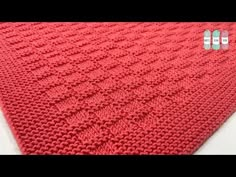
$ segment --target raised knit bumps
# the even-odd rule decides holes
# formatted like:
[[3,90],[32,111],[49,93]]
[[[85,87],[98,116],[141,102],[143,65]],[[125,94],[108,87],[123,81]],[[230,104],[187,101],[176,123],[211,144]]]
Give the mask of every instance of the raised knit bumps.
[[[1,107],[21,150],[23,154],[191,154],[236,110],[236,64],[235,53],[236,23],[231,23],[0,23],[0,99]],[[229,31],[230,37],[230,48],[226,50],[205,50],[202,46],[203,34],[206,29],[212,31],[216,29]]]

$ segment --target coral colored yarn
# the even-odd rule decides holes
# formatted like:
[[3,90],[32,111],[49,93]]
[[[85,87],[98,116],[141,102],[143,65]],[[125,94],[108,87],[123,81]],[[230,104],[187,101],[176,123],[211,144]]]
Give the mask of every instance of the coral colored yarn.
[[[193,154],[207,138],[234,112],[236,107],[236,70],[235,45],[236,23],[61,23],[0,23],[0,105],[23,154]],[[229,31],[230,37],[229,50],[203,50],[203,34],[206,29],[212,31],[216,29]]]

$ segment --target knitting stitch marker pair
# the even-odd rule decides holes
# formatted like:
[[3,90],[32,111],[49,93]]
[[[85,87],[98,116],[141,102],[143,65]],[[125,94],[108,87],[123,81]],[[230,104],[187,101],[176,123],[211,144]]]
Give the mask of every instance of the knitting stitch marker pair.
[[[219,30],[215,30],[214,32],[213,30],[212,37],[212,49],[215,50],[219,50],[220,48],[220,32]],[[204,48],[207,50],[211,49],[211,32],[208,30],[207,29],[204,33]],[[228,31],[222,31],[221,38],[221,46],[223,50],[227,50],[229,46],[228,43],[229,39],[228,41]]]

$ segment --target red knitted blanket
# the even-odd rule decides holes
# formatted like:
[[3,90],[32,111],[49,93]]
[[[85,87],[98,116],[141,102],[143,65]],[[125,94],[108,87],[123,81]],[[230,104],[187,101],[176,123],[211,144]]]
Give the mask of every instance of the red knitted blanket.
[[[236,62],[235,51],[236,23],[0,23],[0,93],[1,107],[21,150],[23,154],[193,154],[200,146],[236,109]],[[203,46],[203,34],[206,29],[212,31],[216,29],[220,31],[227,30],[229,34],[229,49],[205,50]]]

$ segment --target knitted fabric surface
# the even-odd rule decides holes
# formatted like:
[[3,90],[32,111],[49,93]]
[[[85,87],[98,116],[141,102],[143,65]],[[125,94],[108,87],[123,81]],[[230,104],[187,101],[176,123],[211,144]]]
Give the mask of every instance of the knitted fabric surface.
[[[98,23],[61,23],[0,23],[0,93],[1,107],[6,119],[23,154],[192,154],[205,142],[236,109],[236,48],[235,43],[236,23]],[[221,31],[227,30],[229,34],[229,45],[228,50],[205,50],[203,46],[203,36],[206,29],[212,31],[217,30]]]

